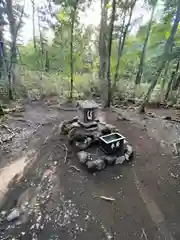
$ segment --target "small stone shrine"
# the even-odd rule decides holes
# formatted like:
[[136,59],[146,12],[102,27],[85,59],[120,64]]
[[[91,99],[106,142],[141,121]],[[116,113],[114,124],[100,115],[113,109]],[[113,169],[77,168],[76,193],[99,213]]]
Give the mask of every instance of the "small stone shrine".
[[78,104],[83,114],[83,120],[85,123],[89,122],[93,122],[96,118],[98,107],[97,103],[95,101],[91,100],[87,100],[85,101],[79,101]]
[[133,157],[133,150],[131,145],[127,141],[124,136],[121,135],[116,127],[106,123],[100,122],[97,118],[98,105],[93,101],[85,100],[87,101],[79,101],[77,105],[82,114],[82,122],[79,117],[75,117],[72,119],[61,123],[61,134],[66,134],[68,138],[69,144],[74,147],[74,150],[77,154],[79,161],[87,167],[89,171],[102,170],[108,166],[106,165],[112,165],[121,164],[126,161],[130,161]]

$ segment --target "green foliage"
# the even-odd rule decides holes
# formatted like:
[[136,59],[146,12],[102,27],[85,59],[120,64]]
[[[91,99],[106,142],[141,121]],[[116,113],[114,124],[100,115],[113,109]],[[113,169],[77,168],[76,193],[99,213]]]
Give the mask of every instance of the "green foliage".
[[[42,50],[40,40],[36,38],[36,50],[31,40],[27,45],[18,47],[20,54],[18,61],[18,65],[23,65],[23,72],[21,72],[21,84],[18,88],[22,95],[30,93],[36,95],[37,91],[40,95],[46,94],[49,95],[53,93],[57,94],[63,98],[68,96],[70,72],[70,42],[71,32],[72,10],[76,3],[76,0],[54,0],[54,3],[60,7],[57,13],[53,12],[56,22],[53,26],[54,37],[51,44],[44,42],[44,51],[48,53],[49,66],[49,73],[46,74],[41,63],[46,61],[46,57]],[[97,75],[99,68],[99,29],[91,25],[85,27],[80,20],[80,13],[85,10],[91,1],[79,0],[78,5],[77,14],[74,27],[73,54],[75,89],[75,96],[80,97],[92,96],[94,94],[99,94],[101,90]],[[177,0],[164,0],[162,9],[160,11],[160,16],[153,21],[148,42],[144,61],[142,83],[136,94],[138,98],[142,98],[144,93],[146,92],[152,79],[153,74],[156,73],[158,63],[163,53],[165,44],[170,34],[172,25],[172,21],[177,5]],[[132,97],[134,93],[134,82],[140,60],[140,57],[148,28],[148,23],[142,24],[140,16],[137,20],[133,20],[129,29],[139,24],[139,28],[136,33],[128,32],[124,47],[123,53],[120,59],[118,82],[115,94],[117,98]],[[113,35],[111,59],[111,77],[114,74],[117,60],[117,49],[119,33],[124,31],[122,24],[122,17],[126,9],[128,9],[126,18],[126,22],[128,18],[129,7],[133,1],[117,1],[117,14],[115,22],[115,27]],[[166,56],[168,62],[176,63],[180,55],[180,25],[175,36],[173,50]],[[152,6],[156,4],[156,0],[144,0],[145,5],[151,10]],[[109,14],[112,7],[111,2],[107,3],[106,8]],[[0,20],[5,18],[1,11],[5,10],[0,8]],[[163,81],[163,76],[160,76],[159,82]],[[171,71],[169,70],[167,76],[170,76]],[[122,4],[126,2],[128,6]],[[52,27],[49,23],[48,28]]]

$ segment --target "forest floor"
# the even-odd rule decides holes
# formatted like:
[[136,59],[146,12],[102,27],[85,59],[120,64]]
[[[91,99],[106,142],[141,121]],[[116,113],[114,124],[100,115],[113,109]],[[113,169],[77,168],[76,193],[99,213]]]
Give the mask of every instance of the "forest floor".
[[[164,120],[163,116],[177,114],[176,110],[168,109],[148,110],[154,113],[145,117],[137,115],[132,107],[125,109],[111,109],[101,112],[102,116],[107,122],[116,126],[132,145],[135,152],[135,159],[130,164],[117,165],[92,175],[83,168],[78,161],[72,148],[68,145],[66,137],[59,134],[59,125],[62,120],[69,119],[80,114],[76,109],[67,110],[58,108],[57,101],[37,101],[24,105],[24,111],[20,113],[13,112],[5,121],[6,126],[1,125],[0,132],[2,136],[9,128],[14,134],[11,140],[0,144],[0,239],[23,239],[27,240],[38,239],[43,240],[58,239],[69,240],[73,239],[82,240],[107,240],[113,239],[118,240],[167,240],[180,239],[180,220],[179,216],[180,210],[180,159],[172,153],[172,144],[180,137],[180,123]],[[13,208],[21,213],[19,217],[12,221],[7,221],[7,217]],[[113,201],[108,202],[99,197],[101,196],[114,197]],[[118,116],[118,110],[126,119],[122,120]],[[75,166],[81,171],[77,171],[71,165]],[[63,163],[67,156],[67,164]]]

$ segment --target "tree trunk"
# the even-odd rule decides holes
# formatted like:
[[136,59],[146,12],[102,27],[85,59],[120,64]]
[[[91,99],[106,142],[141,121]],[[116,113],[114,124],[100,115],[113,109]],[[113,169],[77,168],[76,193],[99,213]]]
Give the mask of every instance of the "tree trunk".
[[164,100],[164,89],[167,77],[168,70],[169,68],[169,62],[170,64],[169,60],[166,64],[163,78],[161,83],[160,90],[160,98],[159,102],[163,102]]
[[155,74],[152,78],[152,81],[148,90],[147,94],[146,94],[142,103],[139,110],[140,113],[143,112],[146,104],[149,100],[152,92],[154,89],[157,83],[159,77],[165,65],[167,60],[167,56],[171,51],[174,37],[176,33],[180,19],[180,2],[179,0],[178,4],[175,18],[171,31],[170,35],[166,43],[164,48],[164,52],[161,57],[160,61],[159,66]]
[[[126,38],[128,31],[131,21],[133,10],[135,6],[137,0],[134,0],[131,6],[129,16],[128,22],[123,33],[123,35],[122,37],[122,33],[120,33],[119,38],[118,49],[118,53],[116,67],[114,77],[113,91],[115,90],[117,82],[118,77],[118,73],[119,69],[120,61],[123,51],[125,43]],[[123,23],[125,22],[126,12],[124,15]]]
[[9,100],[13,100],[12,86],[11,85],[12,83],[11,78],[11,74],[12,73],[8,72],[8,83],[9,85],[8,90],[9,96]]
[[168,83],[168,84],[165,96],[165,101],[167,101],[170,93],[172,93],[172,87],[175,77],[177,74],[179,67],[179,60],[176,66],[176,70],[172,72],[171,78],[169,82]]
[[177,80],[177,84],[176,95],[176,99],[180,98],[179,97],[180,91],[180,76],[178,76]]
[[3,49],[3,33],[1,29],[0,32],[0,80],[2,78],[3,72],[3,54],[4,56]]
[[38,48],[37,47],[36,44],[35,29],[35,5],[34,0],[30,1],[32,2],[32,18],[33,32],[33,41],[34,49]]
[[[123,33],[122,31],[124,30],[122,30],[119,35],[118,48],[117,59],[115,71],[114,78],[113,90],[111,91],[115,90],[114,88],[116,87],[116,83],[118,78],[118,73],[120,62],[121,54],[123,49],[122,48],[122,40],[124,39],[123,37]],[[122,29],[124,29],[126,14],[126,13],[125,11],[123,18]]]
[[17,59],[16,45],[17,33],[16,19],[15,18],[13,12],[12,0],[7,0],[7,12],[9,24],[11,37],[11,59],[12,63],[16,63]]
[[71,31],[70,48],[70,76],[71,80],[70,89],[70,98],[71,102],[73,98],[74,76],[74,65],[73,52],[73,48],[74,32],[74,27],[76,15],[77,8],[78,4],[78,0],[76,0],[71,13]]
[[180,76],[178,76],[176,80],[176,85],[174,90],[176,90],[177,91],[180,86]]
[[46,55],[45,62],[45,71],[48,72],[49,72],[49,57],[48,50],[46,50],[46,54],[45,57]]
[[[135,81],[135,86],[139,85],[140,84],[143,72],[143,68],[145,56],[146,50],[147,45],[149,37],[152,24],[155,8],[156,5],[154,5],[151,13],[151,17],[148,25],[148,29],[146,35],[146,36],[143,47],[141,54],[139,66]],[[136,87],[135,88],[136,90]]]
[[116,10],[116,0],[113,0],[112,7],[112,14],[110,22],[109,34],[108,45],[108,55],[107,72],[108,89],[108,96],[106,106],[109,107],[110,107],[111,103],[111,93],[112,95],[111,89],[112,91],[111,86],[111,78],[110,74],[111,75],[110,71],[111,63],[111,56],[112,42],[112,38],[114,27],[115,16]]
[[174,80],[172,86],[172,91],[176,91],[178,87],[179,82],[178,77],[178,73],[180,65],[180,61],[179,60],[176,66],[176,71]]
[[165,95],[165,99],[163,100],[167,101],[171,88],[175,74],[175,72],[172,72],[171,78],[168,83],[166,93]]
[[7,0],[7,13],[9,24],[11,39],[11,43],[10,47],[11,51],[11,60],[9,65],[8,66],[8,80],[9,90],[8,88],[9,94],[9,99],[11,100],[13,99],[12,90],[12,81],[11,77],[12,67],[14,70],[17,59],[16,43],[17,37],[17,31],[16,20],[14,16],[13,11],[12,0]]
[[39,13],[38,14],[38,27],[39,31],[40,43],[41,57],[41,68],[42,66],[41,75],[41,81],[42,79],[42,71],[43,71],[45,67],[44,60],[44,46],[42,33],[41,28],[40,20]]
[[105,91],[101,91],[101,98],[104,103],[106,102],[107,98],[106,91],[107,93],[106,77],[107,61],[107,28],[108,30],[107,21],[107,10],[106,6],[108,2],[108,0],[101,0],[101,19],[100,26],[99,45],[99,76],[101,88],[102,89],[106,90]]
[[2,107],[0,103],[0,116],[4,115],[4,112]]

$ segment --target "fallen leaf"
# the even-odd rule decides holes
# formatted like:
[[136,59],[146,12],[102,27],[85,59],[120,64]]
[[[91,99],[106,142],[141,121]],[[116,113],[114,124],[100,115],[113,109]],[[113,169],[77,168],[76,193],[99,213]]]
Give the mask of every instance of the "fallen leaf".
[[115,198],[112,197],[100,196],[101,199],[108,201],[115,201]]
[[178,179],[179,175],[178,177],[178,173],[176,176],[174,173],[170,173],[170,174],[173,178]]
[[71,165],[70,168],[72,168],[79,172],[81,172],[81,170],[75,166]]
[[175,143],[173,143],[173,146],[174,150],[173,148],[175,155],[179,155],[179,150],[178,152],[177,144]]

